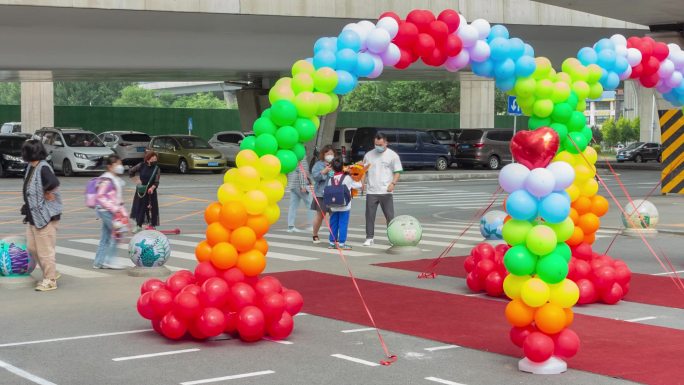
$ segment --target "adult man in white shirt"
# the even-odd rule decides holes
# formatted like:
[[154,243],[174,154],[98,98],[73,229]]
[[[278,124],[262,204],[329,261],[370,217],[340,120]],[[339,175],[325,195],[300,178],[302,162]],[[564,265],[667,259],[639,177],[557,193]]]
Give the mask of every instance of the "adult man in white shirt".
[[397,153],[387,147],[388,143],[386,136],[378,131],[374,139],[375,149],[367,153],[364,157],[364,166],[369,167],[366,173],[366,240],[362,245],[371,247],[374,243],[374,230],[375,220],[378,206],[379,204],[388,223],[394,218],[393,193],[395,187],[403,170],[400,159]]

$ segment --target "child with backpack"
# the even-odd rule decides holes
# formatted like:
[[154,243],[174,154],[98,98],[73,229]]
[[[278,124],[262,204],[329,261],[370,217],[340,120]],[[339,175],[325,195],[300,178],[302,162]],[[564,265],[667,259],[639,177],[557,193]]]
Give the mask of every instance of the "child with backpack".
[[362,189],[362,183],[353,180],[348,174],[343,171],[343,163],[340,158],[336,158],[332,162],[333,177],[329,180],[324,192],[324,199],[326,206],[331,210],[330,223],[332,231],[329,238],[329,248],[333,249],[338,247],[343,250],[351,250],[351,246],[346,244],[347,236],[347,231],[349,223],[352,196],[351,189]]

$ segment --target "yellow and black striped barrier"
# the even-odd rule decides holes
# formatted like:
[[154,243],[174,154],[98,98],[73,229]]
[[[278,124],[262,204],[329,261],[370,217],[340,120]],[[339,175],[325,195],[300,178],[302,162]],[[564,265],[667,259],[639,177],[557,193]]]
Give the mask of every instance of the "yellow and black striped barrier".
[[659,111],[659,118],[661,129],[662,151],[661,155],[663,167],[661,178],[661,194],[671,193],[678,194],[684,194],[684,114],[682,109],[667,110]]

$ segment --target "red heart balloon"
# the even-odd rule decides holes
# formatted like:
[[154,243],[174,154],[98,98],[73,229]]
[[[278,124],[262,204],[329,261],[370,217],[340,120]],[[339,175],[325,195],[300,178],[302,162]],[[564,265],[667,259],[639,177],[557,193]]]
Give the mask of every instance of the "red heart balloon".
[[521,131],[516,133],[510,144],[510,148],[513,156],[516,161],[526,166],[530,169],[546,167],[551,161],[555,155],[559,147],[559,137],[557,133],[549,127],[541,127],[532,131]]

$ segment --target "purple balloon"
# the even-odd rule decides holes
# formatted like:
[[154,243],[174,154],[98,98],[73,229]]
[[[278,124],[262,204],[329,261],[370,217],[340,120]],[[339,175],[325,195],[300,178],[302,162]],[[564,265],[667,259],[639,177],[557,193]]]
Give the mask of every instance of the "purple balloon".
[[369,33],[366,42],[367,48],[369,52],[380,54],[387,50],[389,44],[391,40],[390,34],[385,29],[376,28]]
[[506,192],[511,193],[517,190],[523,189],[525,185],[525,181],[530,174],[530,170],[525,166],[519,163],[511,163],[502,168],[499,175],[499,184]]
[[461,69],[466,67],[469,63],[470,59],[470,55],[467,50],[463,49],[458,55],[451,57],[447,58],[445,65],[446,69],[451,72],[455,72]]
[[478,40],[473,47],[469,48],[470,55],[470,59],[475,62],[482,62],[488,59],[491,53],[489,45],[483,40]]
[[556,161],[548,165],[546,169],[552,173],[555,181],[554,191],[562,191],[569,187],[574,181],[575,177],[575,173],[574,169],[571,165],[566,162],[560,161]]
[[385,66],[393,66],[399,62],[401,55],[400,49],[396,44],[390,43],[386,50],[380,54],[382,61]]
[[382,59],[377,55],[373,54],[370,54],[373,58],[375,64],[373,70],[367,77],[372,79],[378,77],[382,74],[384,66]]
[[553,192],[556,182],[553,173],[545,168],[538,168],[531,170],[529,175],[525,181],[525,188],[529,193],[538,198],[543,197]]

